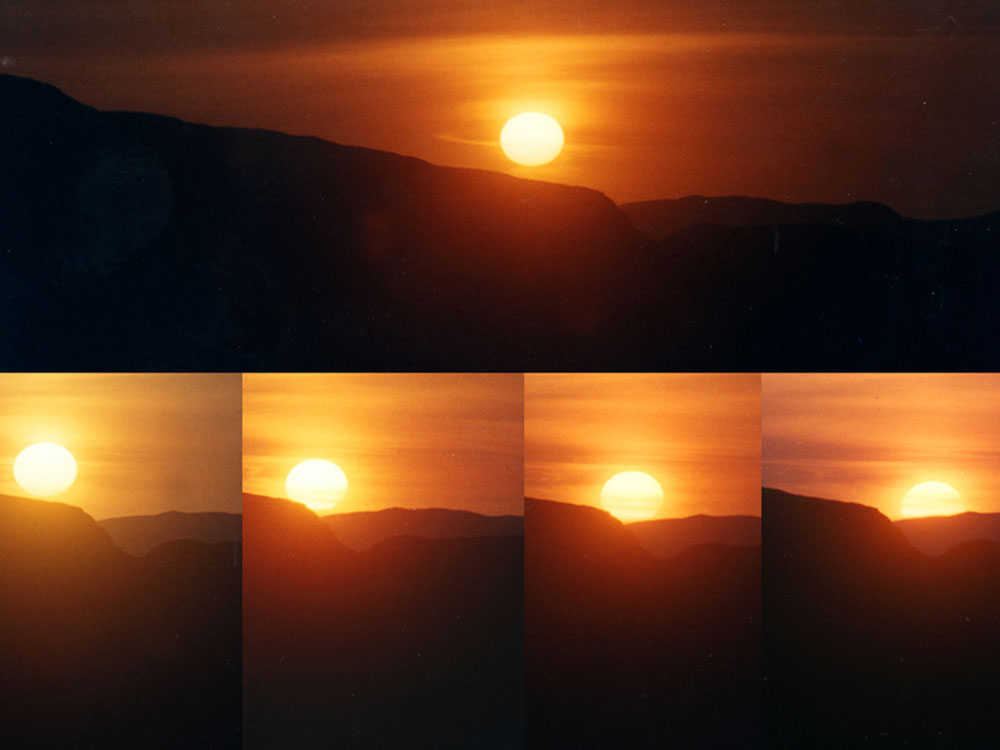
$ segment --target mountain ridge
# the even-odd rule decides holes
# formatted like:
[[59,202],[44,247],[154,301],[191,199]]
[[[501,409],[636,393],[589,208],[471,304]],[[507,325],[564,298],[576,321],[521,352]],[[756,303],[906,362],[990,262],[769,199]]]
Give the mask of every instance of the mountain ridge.
[[759,516],[743,515],[716,516],[704,514],[696,514],[688,517],[654,519],[626,524],[626,528],[634,534],[648,551],[662,559],[668,559],[691,547],[703,544],[724,544],[732,546],[761,546],[761,520]]
[[350,547],[359,551],[367,549],[392,536],[405,535],[432,538],[450,538],[504,536],[523,536],[523,517],[511,515],[490,516],[471,511],[442,508],[424,508],[412,509],[396,507],[376,510],[329,514],[321,517],[339,539]]
[[900,528],[914,546],[927,554],[938,555],[945,553],[951,548],[968,541],[985,540],[1000,542],[1000,513],[967,512],[949,516],[913,518],[895,520],[895,525]]
[[619,207],[632,221],[637,230],[653,241],[662,242],[681,230],[701,225],[712,225],[736,228],[773,228],[800,225],[825,225],[876,233],[912,233],[915,227],[929,228],[959,224],[995,223],[1000,216],[1000,210],[968,216],[943,219],[922,219],[905,216],[886,204],[868,199],[842,203],[795,202],[743,195],[724,195],[716,196],[690,195],[684,197],[620,203]]
[[235,513],[210,511],[203,512],[167,511],[162,513],[108,518],[97,521],[98,526],[108,532],[115,544],[129,554],[140,556],[145,554],[161,544],[176,540],[186,539],[211,543],[218,542],[241,542],[241,515]]
[[660,199],[620,204],[620,208],[629,216],[638,230],[654,241],[662,241],[684,228],[701,224],[714,224],[735,227],[772,226],[800,224],[832,224],[866,230],[883,227],[887,223],[902,221],[904,217],[890,207],[873,201],[857,201],[843,204],[793,203],[770,199],[736,195],[716,196],[692,195],[674,199]]

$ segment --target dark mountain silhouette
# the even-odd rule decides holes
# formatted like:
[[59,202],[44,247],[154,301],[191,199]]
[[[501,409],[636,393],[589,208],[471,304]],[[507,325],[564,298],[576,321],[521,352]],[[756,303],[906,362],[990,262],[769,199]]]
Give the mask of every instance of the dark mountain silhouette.
[[244,587],[245,747],[478,747],[515,748],[523,745],[523,540],[514,536],[434,540],[401,535],[359,553],[337,540],[326,522],[301,505],[285,500],[244,495],[244,534],[247,566]]
[[622,210],[599,192],[483,171],[438,167],[417,159],[267,131],[199,126],[156,115],[95,111],[38,82],[0,75],[0,313],[19,324],[0,329],[0,354],[17,369],[126,370],[693,370],[996,369],[1000,360],[997,340],[1000,213],[962,221],[924,222],[901,218],[884,205],[789,206],[751,199],[692,199],[643,207],[625,209],[658,240],[645,239]]
[[154,515],[121,517],[101,520],[97,524],[108,533],[114,543],[126,552],[133,555],[143,555],[165,542],[184,539],[213,543],[240,543],[242,538],[241,519],[239,514],[216,512],[190,513],[173,511]]
[[721,544],[735,546],[750,546],[759,547],[761,543],[761,522],[759,517],[745,516],[710,516],[702,514],[684,518],[671,518],[629,523],[626,527],[639,541],[643,548],[651,554],[662,559],[670,559],[687,548],[708,544]]
[[838,226],[856,230],[881,232],[903,221],[903,217],[888,207],[877,203],[861,202],[840,205],[808,203],[792,204],[766,199],[737,196],[713,197],[695,195],[681,198],[629,203],[620,206],[638,230],[653,240],[662,241],[683,229],[699,225],[716,225],[732,227],[776,227],[792,225],[817,225]]
[[526,729],[528,747],[671,747],[704,748],[761,746],[760,703],[760,547],[713,545],[692,546],[670,561],[657,560],[643,549],[627,527],[597,508],[532,499],[525,499],[525,627]]
[[81,509],[58,503],[0,496],[0,640],[4,645],[0,652],[0,739],[5,747],[132,747],[165,748],[186,747],[239,748],[241,744],[241,577],[238,545],[172,541],[139,558],[124,554],[98,525]]
[[880,228],[860,228],[838,224],[796,224],[776,226],[690,225],[659,243],[641,295],[662,294],[667,278],[674,292],[673,306],[660,305],[642,330],[650,332],[648,343],[669,341],[677,369],[821,370],[826,371],[895,369],[932,371],[971,368],[1000,360],[993,344],[979,345],[1000,313],[1000,301],[984,293],[981,280],[998,278],[1000,212],[976,219],[950,222],[890,221]]
[[[561,360],[614,343],[617,311],[631,290],[621,282],[639,246],[639,235],[610,199],[593,190],[518,179],[479,170],[441,168],[414,158],[266,131],[205,127],[154,115],[97,112],[36,81],[0,75],[0,148],[3,239],[2,269],[9,309],[21,323],[5,329],[2,351],[22,368],[61,361],[74,370],[115,362],[139,369],[420,369],[419,365],[470,370]],[[62,343],[39,350],[35,343],[50,333]]]
[[1000,667],[1000,648],[994,634],[1000,626],[1000,543],[968,541],[934,559],[914,550],[900,529],[878,511],[862,505],[794,496],[775,490],[763,490],[764,671],[764,721],[769,745],[776,747],[991,747],[1000,739],[1000,721],[993,709],[1000,695],[996,676]]
[[523,516],[488,516],[472,512],[440,508],[406,509],[397,507],[375,511],[333,514],[322,517],[338,540],[355,550],[363,551],[386,539],[398,536],[413,536],[427,538],[460,538],[501,536],[523,536]]
[[951,516],[914,518],[897,520],[895,524],[904,534],[912,545],[926,554],[938,555],[966,541],[986,540],[1000,542],[1000,513],[987,513],[967,512]]

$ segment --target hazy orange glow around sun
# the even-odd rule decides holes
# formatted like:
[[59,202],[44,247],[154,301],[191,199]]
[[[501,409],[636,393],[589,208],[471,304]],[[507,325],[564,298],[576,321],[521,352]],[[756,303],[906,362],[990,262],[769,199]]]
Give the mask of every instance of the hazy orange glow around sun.
[[31,445],[22,450],[15,460],[13,470],[15,479],[19,486],[32,495],[40,497],[50,497],[66,491],[75,481],[77,474],[77,465],[72,453],[62,446],[48,441]]
[[1000,375],[985,373],[856,373],[796,373],[762,375],[763,485],[800,495],[856,502],[876,508],[890,519],[951,515],[966,512],[998,512],[1000,502]]
[[528,497],[594,506],[605,510],[625,522],[657,518],[681,518],[699,514],[720,515],[759,515],[760,509],[760,376],[755,374],[529,373],[524,376],[524,492]]
[[663,502],[664,496],[660,484],[651,476],[643,472],[627,471],[615,475],[606,482],[601,491],[601,502],[604,508],[621,521],[628,522],[650,519],[657,514]]
[[908,491],[902,499],[901,510],[902,517],[941,516],[958,514],[966,510],[958,491],[948,484],[937,481],[928,481],[917,484]]
[[304,504],[311,510],[319,512],[332,510],[345,495],[348,488],[348,479],[339,466],[329,461],[321,459],[311,459],[298,464],[288,474],[286,480],[286,491],[289,499]]
[[526,112],[518,115],[510,119],[503,128],[500,137],[501,146],[504,152],[512,161],[525,166],[538,166],[550,162],[558,156],[564,145],[564,134],[558,122],[548,115],[536,112]]

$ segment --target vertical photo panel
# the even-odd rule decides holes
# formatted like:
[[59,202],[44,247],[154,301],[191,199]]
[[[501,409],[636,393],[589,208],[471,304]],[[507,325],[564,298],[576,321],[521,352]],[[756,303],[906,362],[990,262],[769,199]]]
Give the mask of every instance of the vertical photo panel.
[[760,639],[760,375],[712,375],[526,374],[525,379],[525,539],[526,735],[528,748],[760,747]]
[[1000,747],[1000,551],[1000,375],[933,374],[796,374],[763,376],[763,562],[765,689],[764,717],[769,744],[775,747]]
[[458,748],[515,748],[523,746],[523,376],[513,375],[362,374],[304,375],[244,375],[243,472],[246,562],[244,582],[245,738],[246,748],[413,747]]
[[7,747],[241,748],[241,503],[240,482],[241,384],[239,375],[64,374],[4,374],[0,376],[0,702],[0,743]]

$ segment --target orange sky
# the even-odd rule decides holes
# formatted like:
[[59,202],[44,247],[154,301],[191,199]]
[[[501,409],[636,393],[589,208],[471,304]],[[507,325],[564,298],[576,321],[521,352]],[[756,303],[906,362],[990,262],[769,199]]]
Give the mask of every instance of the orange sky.
[[283,497],[286,474],[301,461],[316,458],[329,460],[341,467],[350,482],[347,494],[338,504],[335,512],[352,512],[398,506],[411,508],[434,507],[465,509],[489,515],[523,514],[522,485],[522,376],[518,374],[330,374],[318,375],[248,374],[244,376],[244,438],[243,487],[246,492]]
[[968,511],[1000,512],[1000,375],[872,375],[763,375],[763,485],[793,492],[873,505],[891,518],[899,518],[901,497],[914,485],[924,481],[943,481],[958,490]]
[[80,506],[96,519],[118,516],[152,514],[171,510],[241,512],[239,477],[240,443],[240,375],[81,374],[0,374],[0,494],[30,497],[13,479],[13,461],[23,448],[38,442],[56,442],[69,449],[78,463],[77,481],[66,492],[46,499]]
[[[551,2],[428,0],[325,2],[182,0],[160,3],[123,3],[116,0],[16,0],[5,8],[0,71],[39,78],[94,106],[157,112],[213,124],[263,127],[412,155],[445,165],[484,168],[592,187],[620,202],[693,194],[746,194],[795,201],[880,200],[909,215],[938,218],[973,215],[1000,208],[1000,127],[995,113],[1000,86],[996,52],[1000,39],[1000,6],[993,0],[894,3],[712,0],[558,0]],[[542,109],[562,120],[568,144],[563,156],[544,168],[515,168],[501,153],[496,140],[505,119],[523,109]]]
[[600,507],[600,489],[609,477],[623,471],[642,471],[658,479],[666,496],[660,517],[682,517],[702,513],[714,515],[760,515],[760,375],[596,374],[526,374],[525,379],[525,493],[529,496]]

